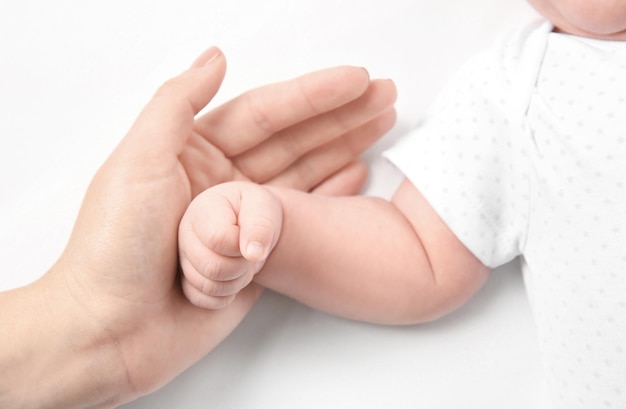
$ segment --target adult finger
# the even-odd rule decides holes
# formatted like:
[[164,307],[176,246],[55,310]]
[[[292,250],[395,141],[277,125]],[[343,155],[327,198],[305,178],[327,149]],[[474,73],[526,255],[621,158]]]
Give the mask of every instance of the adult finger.
[[369,83],[369,74],[364,68],[342,66],[317,71],[286,81],[264,86],[247,92],[204,115],[197,120],[195,129],[228,156],[233,156],[245,151],[265,140],[275,133],[290,126],[320,114],[334,109],[356,99],[367,90]]
[[306,154],[281,173],[267,181],[266,184],[287,187],[308,191],[315,188],[331,175],[335,174],[341,169],[355,160],[384,134],[392,128],[395,123],[396,117],[395,109],[391,108],[367,123]]
[[223,79],[226,68],[226,61],[220,50],[215,47],[211,47],[202,54],[185,72],[167,81],[159,87],[155,94],[145,107],[122,142],[122,146],[131,151],[130,155],[154,154],[156,158],[160,158],[162,154],[176,154],[180,152],[190,135],[193,128],[195,115],[208,104],[219,88]]
[[355,100],[336,109],[310,119],[278,132],[270,138],[249,150],[231,158],[236,168],[252,180],[259,182],[264,182],[277,175],[308,152],[333,140],[357,128],[392,107],[397,97],[395,85],[389,79],[372,81],[366,92]]
[[356,195],[361,191],[367,179],[368,173],[368,166],[361,160],[355,160],[347,165],[343,168],[323,181],[322,183],[310,191],[313,193],[328,196],[333,196]]

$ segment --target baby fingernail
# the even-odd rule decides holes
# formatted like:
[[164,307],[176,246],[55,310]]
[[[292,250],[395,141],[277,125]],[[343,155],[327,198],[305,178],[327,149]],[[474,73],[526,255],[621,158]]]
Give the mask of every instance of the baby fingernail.
[[245,258],[251,261],[259,261],[264,259],[265,255],[265,248],[261,243],[253,241],[247,244]]

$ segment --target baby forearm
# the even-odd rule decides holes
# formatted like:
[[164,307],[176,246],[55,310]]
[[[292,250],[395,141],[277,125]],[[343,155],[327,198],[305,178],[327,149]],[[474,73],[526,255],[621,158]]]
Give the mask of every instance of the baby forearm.
[[426,321],[440,314],[437,298],[436,284],[425,250],[411,225],[392,203],[378,198],[358,197],[326,197],[285,190],[273,189],[283,204],[284,214],[281,237],[265,267],[255,278],[260,284],[321,310],[354,319],[385,323],[404,323]]

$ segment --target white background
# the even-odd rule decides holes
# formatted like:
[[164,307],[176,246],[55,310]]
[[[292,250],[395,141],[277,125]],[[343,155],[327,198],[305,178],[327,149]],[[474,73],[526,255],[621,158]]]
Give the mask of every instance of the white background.
[[[390,135],[368,154],[373,170],[366,193],[386,196],[395,188],[400,176],[376,154],[416,123],[446,79],[467,56],[491,42],[505,27],[536,17],[524,0],[389,0],[385,1],[277,0],[260,1],[230,0],[45,1],[2,1],[0,8],[0,291],[31,282],[46,271],[62,250],[85,189],[94,171],[123,135],[144,103],[161,82],[185,68],[201,51],[213,44],[220,46],[230,63],[226,80],[212,107],[250,88],[330,65],[350,64],[368,67],[372,77],[394,78],[399,90],[398,123]],[[382,327],[348,321],[316,312],[276,294],[267,293],[246,320],[219,348],[163,389],[124,407],[129,409],[150,408],[514,408],[543,408],[547,406],[534,328],[519,269],[513,264],[495,271],[485,288],[463,310],[432,324],[404,328]]]

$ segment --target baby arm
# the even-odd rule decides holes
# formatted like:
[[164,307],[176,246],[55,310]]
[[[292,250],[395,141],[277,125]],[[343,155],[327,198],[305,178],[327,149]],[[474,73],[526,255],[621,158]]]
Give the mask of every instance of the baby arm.
[[430,321],[457,308],[470,298],[485,283],[489,270],[456,237],[416,188],[409,181],[404,181],[391,201],[367,197],[327,197],[288,190],[272,188],[273,193],[281,200],[283,211],[283,225],[280,239],[261,272],[255,276],[255,282],[291,297],[317,309],[354,319],[391,324],[406,324]]
[[[180,231],[181,261],[184,273],[183,288],[188,298],[198,306],[215,308],[227,305],[253,278],[260,284],[320,310],[349,318],[387,324],[406,324],[430,321],[459,307],[479,289],[487,278],[489,271],[457,238],[413,185],[405,180],[391,201],[363,196],[329,197],[273,187],[264,187],[244,182],[227,183],[205,191],[192,202],[181,222]],[[247,250],[249,243],[262,243],[254,251]]]
[[247,182],[233,182],[218,185],[204,191],[192,201],[181,220],[179,227],[179,248],[181,268],[183,272],[182,287],[186,296],[194,305],[205,308],[222,308],[231,303],[239,292],[251,282],[253,277],[262,267],[268,255],[276,244],[281,230],[282,220],[282,211],[280,203],[268,190],[259,185]]

